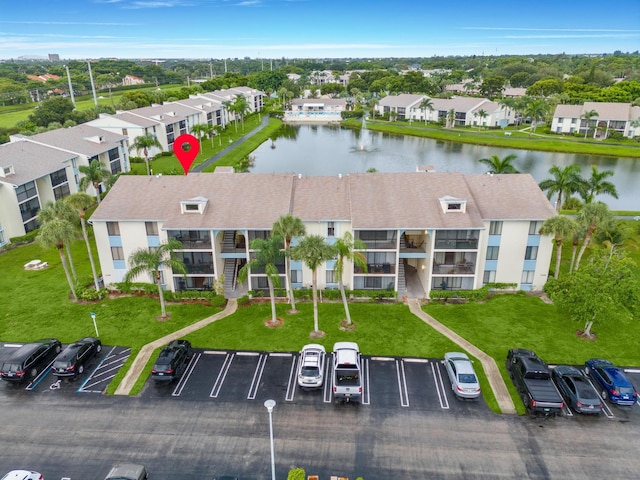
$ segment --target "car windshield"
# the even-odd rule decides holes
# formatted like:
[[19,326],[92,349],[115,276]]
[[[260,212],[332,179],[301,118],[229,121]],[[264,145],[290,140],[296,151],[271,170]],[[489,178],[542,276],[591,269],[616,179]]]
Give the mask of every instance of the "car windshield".
[[460,374],[459,377],[459,382],[462,383],[477,383],[476,375],[472,374]]
[[303,366],[301,370],[301,374],[305,376],[318,376],[319,372],[319,371],[317,367],[309,366]]
[[66,368],[70,366],[71,365],[70,362],[60,361],[56,361],[53,366],[53,367],[57,369],[62,368]]
[[634,389],[630,387],[620,387],[619,390],[620,394],[632,394],[634,393]]
[[170,364],[156,364],[153,366],[153,370],[158,371],[162,371],[170,369]]

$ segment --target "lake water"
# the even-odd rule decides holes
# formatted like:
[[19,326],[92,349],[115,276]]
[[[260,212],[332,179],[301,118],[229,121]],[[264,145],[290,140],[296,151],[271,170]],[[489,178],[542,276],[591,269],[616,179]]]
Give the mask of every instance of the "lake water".
[[254,151],[255,164],[250,171],[258,173],[289,172],[307,175],[332,175],[364,172],[371,168],[384,172],[404,172],[415,171],[417,165],[431,165],[438,171],[455,171],[465,173],[484,173],[488,169],[477,160],[497,155],[501,158],[513,153],[518,156],[513,164],[520,172],[529,173],[539,182],[550,177],[548,171],[552,165],[564,166],[576,163],[582,167],[582,175],[587,179],[590,175],[590,166],[595,165],[600,170],[614,170],[614,176],[608,178],[617,188],[620,199],[605,195],[598,198],[614,210],[640,210],[640,197],[638,190],[640,183],[640,159],[608,157],[498,148],[375,132],[366,129],[360,131],[332,125],[305,125],[286,125],[280,136],[273,141],[267,141]]

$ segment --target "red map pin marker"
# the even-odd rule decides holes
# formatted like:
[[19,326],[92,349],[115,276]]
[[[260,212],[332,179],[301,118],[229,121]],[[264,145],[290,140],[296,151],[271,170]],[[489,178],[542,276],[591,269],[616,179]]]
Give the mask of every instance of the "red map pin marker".
[[175,139],[173,145],[173,151],[180,162],[186,175],[187,175],[190,168],[194,160],[199,153],[200,147],[198,139],[192,135],[188,134],[182,134]]

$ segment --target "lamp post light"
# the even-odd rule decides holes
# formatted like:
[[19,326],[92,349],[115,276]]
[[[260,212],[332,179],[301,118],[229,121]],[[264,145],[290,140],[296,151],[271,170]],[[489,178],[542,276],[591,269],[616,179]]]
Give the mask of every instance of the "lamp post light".
[[90,312],[96,334],[96,337],[99,337],[98,329],[96,321],[96,316],[95,312]]
[[273,400],[269,399],[264,402],[264,406],[267,408],[269,416],[270,439],[271,457],[271,476],[272,480],[276,480],[275,471],[274,441],[273,431],[272,416],[273,409],[277,403]]

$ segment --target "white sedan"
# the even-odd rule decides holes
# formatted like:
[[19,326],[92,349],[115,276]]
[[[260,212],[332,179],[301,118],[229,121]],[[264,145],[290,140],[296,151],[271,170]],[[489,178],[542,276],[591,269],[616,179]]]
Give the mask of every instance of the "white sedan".
[[444,364],[450,380],[453,392],[460,398],[474,399],[480,396],[480,387],[472,362],[466,354],[459,352],[447,352],[445,356]]
[[37,472],[32,471],[20,470],[13,470],[4,475],[1,480],[44,480],[41,474]]
[[298,369],[298,383],[301,388],[320,388],[323,384],[324,376],[325,354],[325,347],[319,344],[308,344],[303,347],[300,353],[300,361]]

